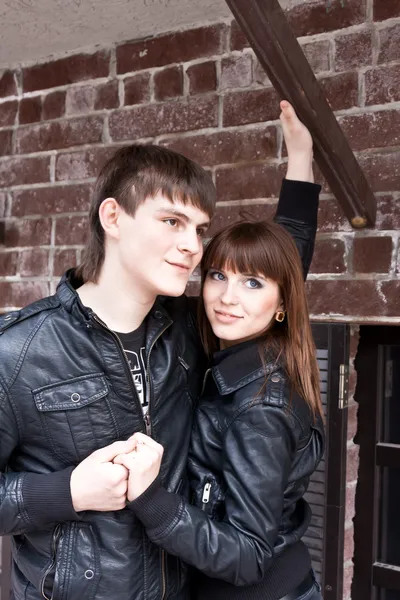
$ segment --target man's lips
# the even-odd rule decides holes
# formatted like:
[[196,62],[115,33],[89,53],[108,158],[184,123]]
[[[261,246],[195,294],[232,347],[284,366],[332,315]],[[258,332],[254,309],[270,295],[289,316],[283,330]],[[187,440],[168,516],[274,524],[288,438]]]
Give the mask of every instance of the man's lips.
[[169,261],[165,261],[170,265],[184,270],[189,271],[191,267],[189,265],[182,263],[174,263]]

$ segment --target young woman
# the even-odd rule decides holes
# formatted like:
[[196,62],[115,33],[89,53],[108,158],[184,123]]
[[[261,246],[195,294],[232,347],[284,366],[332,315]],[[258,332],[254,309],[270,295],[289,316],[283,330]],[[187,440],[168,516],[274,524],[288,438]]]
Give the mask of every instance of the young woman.
[[142,434],[135,434],[137,445],[136,452],[115,459],[130,470],[129,493],[130,507],[142,522],[150,540],[199,570],[193,595],[199,600],[321,600],[320,588],[313,575],[309,553],[301,539],[310,523],[310,509],[303,498],[310,476],[323,455],[324,441],[318,371],[308,314],[302,268],[298,252],[290,235],[277,223],[248,221],[233,224],[216,235],[206,248],[201,267],[201,295],[199,323],[204,346],[212,361],[204,380],[203,393],[196,412],[188,467],[189,481],[193,494],[193,506],[182,496],[166,492],[157,476],[161,464],[162,446]]

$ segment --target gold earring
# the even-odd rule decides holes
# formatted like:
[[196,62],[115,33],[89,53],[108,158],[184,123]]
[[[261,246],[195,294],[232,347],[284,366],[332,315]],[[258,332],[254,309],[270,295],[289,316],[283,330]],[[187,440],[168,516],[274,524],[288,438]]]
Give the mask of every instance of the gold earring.
[[285,312],[283,311],[278,311],[275,318],[277,322],[283,322],[285,318]]

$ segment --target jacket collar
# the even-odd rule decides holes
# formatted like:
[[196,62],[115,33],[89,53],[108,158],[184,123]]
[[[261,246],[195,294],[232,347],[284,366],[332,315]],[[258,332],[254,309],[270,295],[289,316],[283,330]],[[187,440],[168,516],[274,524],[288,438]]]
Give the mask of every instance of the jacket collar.
[[[62,277],[57,287],[57,295],[64,308],[74,316],[86,322],[90,320],[93,313],[90,308],[84,306],[75,290],[84,283],[76,275],[74,269],[70,269]],[[158,296],[152,308],[146,318],[146,346],[149,347],[156,341],[160,334],[170,326],[173,322],[164,305],[166,297]]]
[[250,340],[215,353],[213,357],[211,369],[214,380],[221,395],[229,394],[262,377],[267,376],[281,369],[281,364],[271,355],[266,355],[264,365],[260,356],[259,349],[259,340]]

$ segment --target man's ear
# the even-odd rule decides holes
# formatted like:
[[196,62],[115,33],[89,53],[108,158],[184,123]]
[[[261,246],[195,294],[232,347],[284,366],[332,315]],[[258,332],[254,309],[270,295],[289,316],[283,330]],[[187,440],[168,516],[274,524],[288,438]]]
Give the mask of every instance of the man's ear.
[[119,239],[120,232],[119,229],[119,220],[120,214],[122,209],[118,203],[114,198],[111,197],[104,199],[99,208],[99,219],[106,235],[114,239]]

